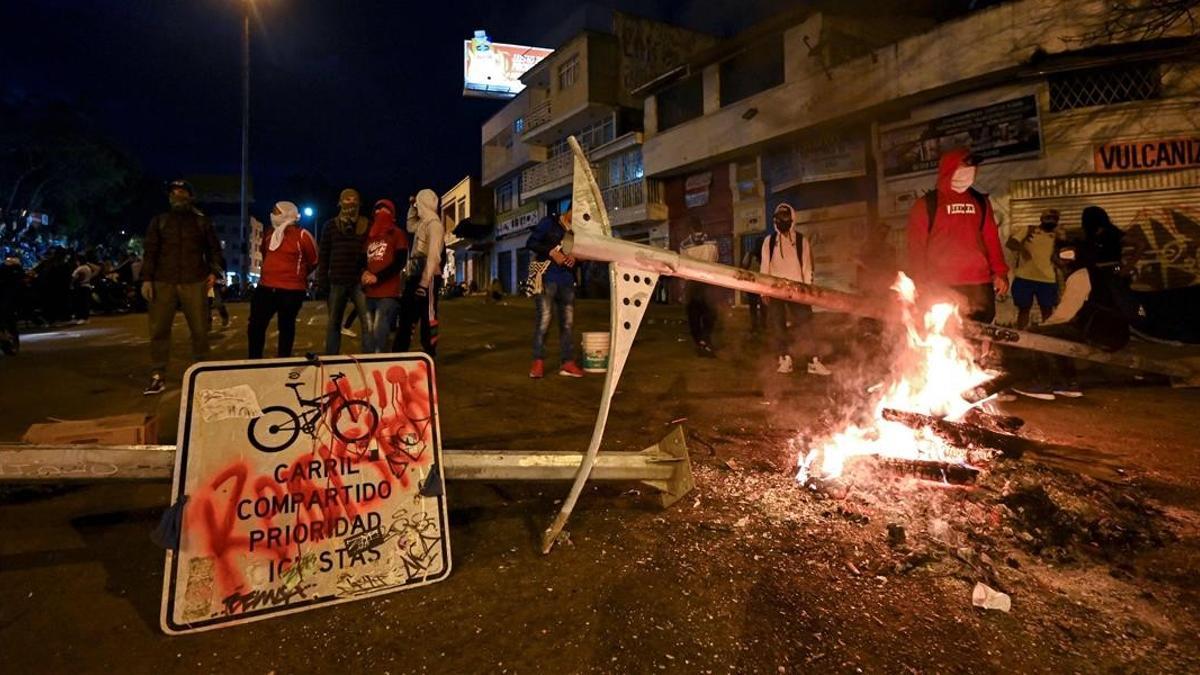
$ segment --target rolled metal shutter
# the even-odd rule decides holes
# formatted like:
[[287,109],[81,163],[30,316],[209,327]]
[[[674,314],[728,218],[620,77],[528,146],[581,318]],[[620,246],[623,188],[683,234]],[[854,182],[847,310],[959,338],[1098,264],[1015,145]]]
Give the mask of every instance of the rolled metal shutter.
[[1061,224],[1073,232],[1079,230],[1081,212],[1086,206],[1096,205],[1105,209],[1114,223],[1129,234],[1145,241],[1147,249],[1138,263],[1138,277],[1134,287],[1139,290],[1157,290],[1200,285],[1200,170],[1121,175],[1082,175],[1013,181],[1010,185],[1010,224],[1015,227],[1036,225],[1043,211],[1052,207],[1061,213]]

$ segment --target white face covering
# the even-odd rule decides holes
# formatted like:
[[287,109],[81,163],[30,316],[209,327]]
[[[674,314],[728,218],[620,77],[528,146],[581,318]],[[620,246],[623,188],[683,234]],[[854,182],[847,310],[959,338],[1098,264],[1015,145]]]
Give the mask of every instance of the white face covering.
[[973,185],[976,175],[976,166],[963,165],[958,167],[952,175],[950,183],[953,191],[961,194]]
[[291,202],[278,202],[275,208],[281,212],[277,213],[272,212],[271,217],[271,221],[273,229],[271,238],[268,246],[271,251],[277,250],[283,240],[287,227],[296,223],[299,221],[299,212],[297,207]]

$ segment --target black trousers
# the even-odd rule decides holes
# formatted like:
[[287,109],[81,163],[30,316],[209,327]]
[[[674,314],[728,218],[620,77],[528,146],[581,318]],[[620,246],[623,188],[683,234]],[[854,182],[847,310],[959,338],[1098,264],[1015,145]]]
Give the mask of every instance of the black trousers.
[[708,285],[696,282],[687,282],[684,291],[684,296],[690,332],[693,340],[697,345],[704,344],[711,345],[711,336],[716,323],[717,314],[711,300]]
[[443,284],[442,277],[434,277],[430,288],[424,297],[418,296],[417,291],[420,284],[420,274],[407,277],[401,297],[400,320],[393,344],[393,352],[405,352],[410,351],[413,330],[419,323],[422,351],[435,358],[438,339],[438,302]]
[[951,286],[952,290],[966,298],[967,302],[965,317],[972,320],[984,323],[990,323],[994,320],[996,312],[995,293],[992,283]]
[[250,315],[247,329],[250,360],[263,358],[267,328],[273,316],[278,315],[278,357],[291,357],[295,338],[296,321],[305,297],[305,291],[269,288],[260,284],[255,290],[251,298]]
[[750,319],[750,329],[752,334],[758,334],[762,331],[765,324],[765,313],[761,298],[758,294],[750,293],[746,293],[746,301],[749,309]]

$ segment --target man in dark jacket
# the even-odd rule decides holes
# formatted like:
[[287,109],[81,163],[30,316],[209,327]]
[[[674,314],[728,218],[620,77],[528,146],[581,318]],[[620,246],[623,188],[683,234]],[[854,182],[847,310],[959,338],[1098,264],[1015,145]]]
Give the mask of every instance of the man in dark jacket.
[[533,343],[533,361],[529,374],[530,378],[539,379],[544,376],[544,342],[549,329],[552,312],[558,315],[561,366],[558,375],[570,377],[583,377],[583,371],[574,361],[573,318],[575,299],[575,259],[562,251],[561,243],[565,233],[570,227],[572,212],[569,207],[561,216],[548,215],[535,226],[525,245],[534,253],[536,262],[549,264],[543,276],[541,293],[535,295],[535,325]]
[[151,221],[144,242],[144,259],[141,271],[142,285],[141,291],[148,304],[149,328],[151,344],[152,378],[143,393],[149,395],[161,393],[165,388],[164,377],[169,357],[172,325],[177,307],[182,309],[191,334],[193,360],[202,360],[209,351],[207,293],[224,267],[222,247],[210,220],[193,206],[194,190],[186,181],[176,180],[169,185],[170,210],[157,216]]
[[322,295],[327,294],[328,322],[326,330],[325,354],[336,355],[340,353],[342,320],[348,302],[353,304],[359,318],[361,346],[361,353],[372,353],[373,339],[367,324],[368,310],[360,279],[365,268],[364,252],[368,230],[368,219],[360,214],[361,199],[357,190],[346,188],[339,195],[339,214],[324,224],[319,248],[317,274],[318,292]]

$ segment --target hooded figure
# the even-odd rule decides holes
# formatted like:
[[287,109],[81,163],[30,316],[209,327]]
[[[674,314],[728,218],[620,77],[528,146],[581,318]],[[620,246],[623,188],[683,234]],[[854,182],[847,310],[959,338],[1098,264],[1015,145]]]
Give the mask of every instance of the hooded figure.
[[[708,284],[695,281],[687,281],[684,287],[684,298],[690,331],[698,356],[709,358],[715,357],[712,336],[718,317]],[[680,252],[683,256],[709,263],[717,262],[719,253],[716,243],[709,239],[699,218],[689,216],[691,234],[680,244]]]
[[306,296],[309,276],[317,264],[317,249],[312,236],[298,225],[300,214],[295,204],[288,201],[276,202],[271,214],[271,229],[264,234],[261,250],[263,257],[260,280],[251,297],[250,316],[247,327],[249,359],[258,359],[264,356],[266,333],[272,318],[278,314],[278,357],[291,357],[294,341],[296,319]]
[[914,203],[908,218],[908,271],[918,285],[951,288],[968,299],[970,318],[989,323],[995,315],[995,292],[1004,293],[1008,291],[1008,272],[992,208],[986,195],[973,188],[977,161],[965,147],[947,151],[940,159],[936,189],[925,194]]
[[408,241],[406,233],[397,226],[395,215],[396,208],[392,200],[382,199],[375,203],[365,251],[365,268],[361,278],[369,314],[368,323],[373,333],[373,340],[376,351],[382,352],[388,344],[388,337],[400,306],[401,286],[401,274],[408,259]]
[[[781,203],[775,209],[772,219],[772,231],[763,240],[760,256],[760,272],[807,284],[813,283],[813,268],[811,247],[807,238],[797,230],[795,209],[787,203]],[[764,296],[760,300],[766,304],[767,324],[777,356],[777,372],[782,374],[791,373],[794,368],[790,351],[791,343],[789,324],[801,329],[808,324],[812,316],[812,306],[777,300],[769,300]],[[808,360],[807,369],[810,374],[826,376],[832,374],[815,356]]]
[[439,214],[437,196],[431,189],[422,189],[411,199],[407,219],[407,230],[413,237],[409,260],[406,270],[407,276],[401,300],[401,321],[393,346],[394,351],[404,352],[410,349],[413,328],[419,323],[422,349],[431,356],[436,356],[436,346],[438,339],[438,303],[442,282],[442,263],[445,233]]
[[329,321],[326,328],[325,352],[331,356],[340,353],[342,320],[347,304],[353,304],[360,320],[361,353],[372,353],[373,346],[367,320],[366,300],[360,282],[365,266],[364,250],[368,231],[368,220],[359,214],[360,200],[358,191],[348,188],[339,193],[339,213],[323,225],[317,271],[318,293],[328,295]]
[[1108,214],[1102,207],[1092,205],[1083,209],[1081,216],[1081,223],[1085,238],[1085,245],[1080,253],[1088,265],[1115,265],[1121,263],[1124,233],[1113,224]]

